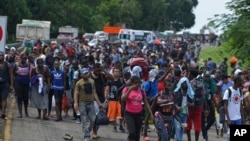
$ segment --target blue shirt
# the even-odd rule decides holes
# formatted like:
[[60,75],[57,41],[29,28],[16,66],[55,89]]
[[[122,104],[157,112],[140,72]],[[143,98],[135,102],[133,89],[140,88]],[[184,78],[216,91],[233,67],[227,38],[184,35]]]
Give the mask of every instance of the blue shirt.
[[159,80],[156,80],[152,82],[150,81],[148,81],[144,82],[143,89],[146,93],[147,97],[149,97],[151,99],[155,97],[158,93],[158,84]]
[[221,81],[216,84],[216,85],[220,87],[221,89],[221,96],[223,97],[226,90],[230,87],[234,85],[234,82],[233,81],[229,81],[226,83],[224,83]]
[[61,70],[55,70],[51,72],[52,84],[52,89],[55,90],[63,90],[64,88],[64,72]]

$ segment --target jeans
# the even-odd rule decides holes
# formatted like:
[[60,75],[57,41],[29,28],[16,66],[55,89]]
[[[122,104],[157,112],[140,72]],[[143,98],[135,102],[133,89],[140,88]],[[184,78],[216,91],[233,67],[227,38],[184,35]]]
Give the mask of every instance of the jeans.
[[90,138],[90,133],[93,127],[95,121],[96,115],[94,107],[94,102],[87,104],[80,103],[79,106],[79,108],[81,116],[82,126],[82,130],[84,134],[84,138]]
[[[201,123],[202,127],[202,134],[204,139],[208,139],[208,134],[207,132],[214,123],[215,121],[215,110],[213,104],[211,100],[207,100],[207,105],[209,109],[209,113],[207,117],[206,118],[203,111],[202,114],[202,125]],[[207,118],[207,123],[206,121]]]
[[[241,120],[243,119],[239,119],[237,120],[231,120],[231,125],[241,125],[243,121]],[[227,131],[228,129],[227,136],[227,141],[230,141],[230,134],[229,130],[230,130],[227,124]]]
[[142,125],[142,122],[144,118],[143,117],[143,112],[139,113],[131,113],[126,111],[125,114],[125,121],[127,125],[128,133],[129,134],[128,137],[129,140],[140,141],[140,133]]
[[155,124],[158,134],[160,138],[160,140],[158,141],[168,141],[168,135],[169,137],[167,127],[165,125],[164,120],[160,117],[156,116],[155,119]]
[[[188,114],[178,114],[176,117],[174,120],[175,127],[176,141],[182,141],[183,139],[184,129],[181,124],[182,124],[182,123],[186,123],[187,115]],[[180,120],[179,122],[178,120],[176,118],[178,118]],[[180,121],[183,122],[181,123],[180,122]]]

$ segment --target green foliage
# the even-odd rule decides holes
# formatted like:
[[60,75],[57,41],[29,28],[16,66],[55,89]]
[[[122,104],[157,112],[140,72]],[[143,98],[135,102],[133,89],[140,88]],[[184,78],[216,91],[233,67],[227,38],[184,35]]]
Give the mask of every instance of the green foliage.
[[104,25],[121,25],[125,23],[130,25],[130,28],[139,29],[163,31],[171,28],[176,31],[192,27],[194,24],[195,17],[193,13],[193,8],[197,6],[199,0],[127,0],[59,0],[0,0],[0,15],[4,15],[8,16],[8,31],[9,35],[15,35],[16,24],[21,23],[22,19],[44,20],[51,21],[51,34],[56,35],[60,26],[70,25],[79,28],[79,33],[88,32],[93,32],[102,29]]
[[224,29],[225,33],[224,32],[223,38],[224,42],[228,42],[228,46],[233,50],[236,56],[243,60],[244,64],[246,67],[250,67],[250,62],[248,61],[250,58],[249,54],[250,52],[250,5],[250,1],[248,0],[231,0],[233,1],[227,3],[227,8],[232,12],[229,14],[216,15],[215,19],[212,19],[210,23],[212,23],[213,22],[215,27],[218,28]]

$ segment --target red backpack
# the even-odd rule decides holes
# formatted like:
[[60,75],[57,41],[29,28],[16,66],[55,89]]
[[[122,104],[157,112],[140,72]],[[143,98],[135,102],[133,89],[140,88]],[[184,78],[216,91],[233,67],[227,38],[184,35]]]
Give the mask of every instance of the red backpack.
[[135,58],[132,58],[130,64],[131,71],[133,67],[136,66],[140,66],[142,68],[143,78],[144,80],[148,80],[149,78],[149,64],[148,62],[145,58],[139,57]]

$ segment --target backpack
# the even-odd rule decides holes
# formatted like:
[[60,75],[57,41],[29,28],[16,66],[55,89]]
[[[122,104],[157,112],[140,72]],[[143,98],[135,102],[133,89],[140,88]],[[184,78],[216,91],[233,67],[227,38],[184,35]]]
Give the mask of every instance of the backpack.
[[204,86],[201,80],[197,78],[195,78],[195,79],[191,81],[192,87],[195,94],[194,97],[194,106],[201,106],[203,103],[205,99],[204,98],[205,91]]
[[[218,105],[217,106],[217,111],[221,111],[219,110],[224,106],[224,102],[223,98],[221,98]],[[226,89],[228,90],[228,99],[232,98],[231,97],[232,92],[230,88]],[[240,96],[242,96],[242,92],[240,88]]]
[[140,66],[142,68],[142,72],[143,76],[142,76],[144,80],[148,80],[148,76],[149,72],[148,69],[149,71],[149,65],[146,59],[141,57],[136,57],[138,58],[132,58],[130,61],[130,65],[131,71],[133,67],[136,66]]
[[122,91],[126,84],[124,80],[121,78],[120,79],[120,83],[123,84],[120,88],[118,88],[116,92],[117,98],[120,103],[122,103],[121,99]]

